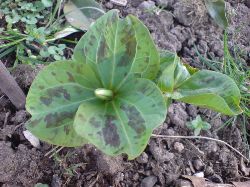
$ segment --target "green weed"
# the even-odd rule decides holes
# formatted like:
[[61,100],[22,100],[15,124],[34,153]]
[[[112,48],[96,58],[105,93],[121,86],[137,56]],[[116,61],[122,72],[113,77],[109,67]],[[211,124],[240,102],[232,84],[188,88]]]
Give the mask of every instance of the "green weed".
[[55,60],[65,60],[64,53],[66,48],[66,44],[60,44],[56,42],[55,33],[62,30],[61,20],[59,15],[55,15],[60,11],[60,0],[56,4],[52,9],[52,0],[46,0],[31,2],[27,1],[15,0],[13,3],[13,0],[2,1],[0,0],[0,13],[6,22],[6,28],[1,30],[0,31],[0,40],[4,42],[0,47],[0,59],[8,55],[14,51],[16,51],[16,64],[19,62],[28,64],[45,63],[51,62]]
[[241,101],[240,105],[243,111],[243,113],[237,116],[229,118],[228,121],[226,121],[224,125],[226,126],[233,123],[238,122],[242,123],[241,124],[242,130],[244,136],[244,140],[247,146],[247,151],[250,158],[250,149],[249,145],[248,140],[247,140],[249,136],[246,129],[250,124],[249,120],[250,116],[250,111],[249,107],[250,99],[250,90],[249,92],[250,84],[250,70],[246,62],[240,58],[244,55],[244,51],[240,50],[237,46],[234,46],[232,50],[230,51],[228,44],[228,36],[226,32],[225,31],[224,38],[224,44],[223,48],[224,52],[224,57],[223,62],[219,62],[214,60],[210,60],[203,57],[198,53],[198,55],[202,63],[207,67],[215,71],[217,71],[227,75],[233,79],[235,81],[239,88],[241,93]]

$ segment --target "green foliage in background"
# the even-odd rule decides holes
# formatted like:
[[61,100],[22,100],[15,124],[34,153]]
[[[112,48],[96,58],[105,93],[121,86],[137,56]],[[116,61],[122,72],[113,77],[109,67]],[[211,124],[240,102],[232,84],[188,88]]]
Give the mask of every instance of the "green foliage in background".
[[9,28],[10,28],[15,24],[22,23],[30,25],[34,25],[34,24],[38,23],[38,20],[44,20],[50,13],[49,9],[46,9],[52,7],[52,0],[33,1],[33,2],[18,0],[1,0],[0,2],[1,6],[0,13],[3,17],[4,16]]
[[62,29],[61,21],[57,18],[56,13],[59,9],[60,3],[54,4],[54,7],[52,0],[32,1],[34,2],[18,0],[13,1],[6,0],[8,1],[1,1],[0,10],[0,15],[7,25],[5,29],[1,29],[0,34],[0,39],[5,43],[0,46],[0,56],[1,58],[9,54],[14,51],[16,51],[16,63],[20,62],[28,64],[33,64],[51,62],[55,60],[61,60],[65,59],[64,54],[67,45],[56,42],[56,40],[62,38],[62,34],[58,34]]

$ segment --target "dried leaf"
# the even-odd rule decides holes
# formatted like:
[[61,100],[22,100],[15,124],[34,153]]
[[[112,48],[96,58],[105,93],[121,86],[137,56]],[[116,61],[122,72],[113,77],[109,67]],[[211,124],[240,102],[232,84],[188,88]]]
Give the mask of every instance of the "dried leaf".
[[80,31],[76,29],[71,27],[66,27],[66,28],[56,33],[55,33],[54,37],[55,35],[55,39],[60,39],[70,35],[74,33]]
[[69,0],[64,6],[64,10],[65,16],[68,22],[73,26],[77,28],[86,31],[84,30],[88,30],[92,23],[94,23],[96,19],[97,19],[103,15],[105,13],[101,6],[96,2],[93,0]]
[[250,181],[245,181],[247,182],[232,182],[235,187],[249,187],[250,185]]
[[191,181],[194,187],[204,187],[205,185],[205,178],[202,178],[194,176],[183,175],[181,176]]

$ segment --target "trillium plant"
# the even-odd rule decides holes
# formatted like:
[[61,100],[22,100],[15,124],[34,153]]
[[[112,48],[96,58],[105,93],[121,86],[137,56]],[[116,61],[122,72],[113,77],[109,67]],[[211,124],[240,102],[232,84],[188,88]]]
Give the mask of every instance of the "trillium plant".
[[70,147],[80,146],[91,143],[108,155],[114,156],[125,152],[129,159],[134,159],[144,150],[154,129],[163,123],[166,116],[168,103],[173,99],[208,108],[229,115],[236,115],[242,112],[239,106],[240,98],[240,93],[236,84],[227,76],[216,72],[205,70],[200,71],[183,64],[178,56],[167,51],[159,53],[151,38],[148,30],[136,17],[129,15],[124,19],[120,19],[116,10],[111,10],[97,20],[80,40],[75,48],[72,60],[58,61],[47,66],[38,74],[31,87],[27,97],[26,107],[32,116],[26,127],[36,136],[42,140],[52,144]]

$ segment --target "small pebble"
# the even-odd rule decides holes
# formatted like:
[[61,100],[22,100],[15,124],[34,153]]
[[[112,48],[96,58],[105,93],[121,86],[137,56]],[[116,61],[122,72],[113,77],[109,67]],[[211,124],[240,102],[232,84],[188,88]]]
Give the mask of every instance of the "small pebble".
[[139,7],[139,8],[147,10],[153,10],[155,7],[156,9],[155,2],[148,0],[150,1],[145,1],[140,4]]
[[146,170],[144,174],[147,176],[151,176],[152,174],[152,170]]
[[202,178],[204,178],[204,172],[197,172],[199,173],[195,173],[194,176]]
[[136,174],[133,176],[133,180],[136,181],[139,179],[139,174],[138,173],[134,173]]
[[136,160],[138,163],[143,164],[148,162],[148,156],[144,151]]
[[245,3],[248,8],[250,8],[250,0],[245,0]]
[[132,0],[130,3],[132,7],[138,8],[137,7],[145,0]]
[[196,171],[200,171],[204,170],[204,163],[199,159],[197,159],[193,161],[193,166]]
[[214,174],[214,171],[212,166],[207,166],[205,170],[205,174],[206,176],[210,176]]
[[112,9],[113,8],[113,4],[111,2],[107,2],[105,5],[106,8],[108,9]]
[[17,111],[15,115],[11,120],[12,121],[16,123],[21,123],[25,121],[27,117],[28,114],[27,113],[25,110],[19,110],[21,111]]
[[159,4],[158,5],[165,7],[167,7],[169,2],[170,1],[164,0],[157,0],[155,1]]
[[217,174],[215,174],[207,178],[213,182],[218,183],[223,183],[223,179]]
[[141,187],[153,187],[157,181],[157,177],[153,176],[149,176],[145,178],[144,178],[141,183]]
[[190,168],[186,168],[185,171],[185,175],[192,175],[192,172]]
[[56,175],[53,175],[52,182],[51,183],[51,187],[58,187],[62,186],[62,182],[60,178],[59,179],[58,175],[54,174]]
[[177,152],[181,153],[183,151],[184,147],[184,145],[183,144],[179,142],[175,142],[174,144],[174,148]]
[[198,112],[197,107],[192,105],[189,105],[187,108],[187,110],[188,114],[192,116],[192,117],[196,117]]
[[110,0],[112,3],[120,6],[126,6],[127,4],[127,0]]

